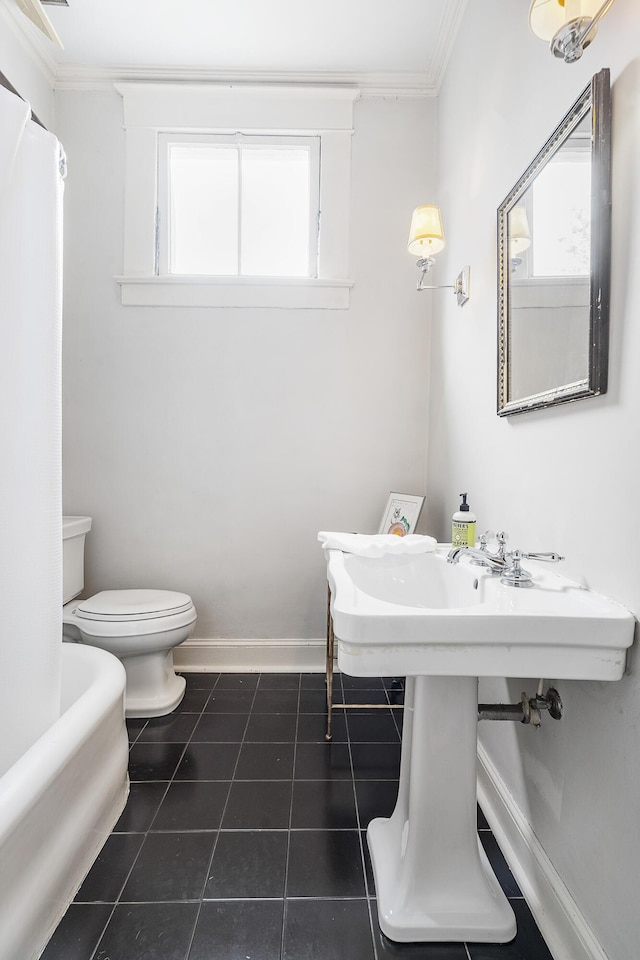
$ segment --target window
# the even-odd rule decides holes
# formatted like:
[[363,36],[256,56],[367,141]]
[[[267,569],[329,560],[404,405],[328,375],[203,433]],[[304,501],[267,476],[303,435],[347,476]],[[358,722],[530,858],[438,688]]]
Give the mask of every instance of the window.
[[316,277],[318,266],[319,137],[275,137],[238,134],[234,137],[161,135],[159,139],[158,254],[158,275],[254,277]]
[[353,130],[353,104],[359,93],[358,88],[207,83],[199,84],[125,83],[115,85],[123,98],[126,151],[124,270],[118,278],[124,305],[258,307],[348,309],[352,281],[348,279],[351,142]]

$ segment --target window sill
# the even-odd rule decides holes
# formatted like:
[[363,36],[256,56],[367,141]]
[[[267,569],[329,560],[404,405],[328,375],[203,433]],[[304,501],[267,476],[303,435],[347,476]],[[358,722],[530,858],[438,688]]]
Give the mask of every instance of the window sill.
[[250,308],[310,309],[348,309],[353,281],[300,278],[289,279],[183,276],[123,277],[114,277],[121,288],[122,304],[128,306],[156,306]]

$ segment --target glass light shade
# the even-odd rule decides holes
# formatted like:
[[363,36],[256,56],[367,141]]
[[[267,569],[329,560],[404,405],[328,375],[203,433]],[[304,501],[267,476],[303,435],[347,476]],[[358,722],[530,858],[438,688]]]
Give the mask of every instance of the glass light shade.
[[563,27],[570,22],[582,18],[593,19],[601,10],[605,12],[612,4],[614,0],[570,0],[532,0],[529,15],[529,24],[533,33],[541,39],[550,42]]
[[423,258],[434,256],[444,249],[445,243],[440,211],[438,207],[424,204],[413,211],[407,248],[410,254]]
[[509,251],[511,257],[517,256],[525,250],[529,248],[531,244],[531,237],[526,210],[524,206],[516,206],[509,212],[508,227],[508,233]]

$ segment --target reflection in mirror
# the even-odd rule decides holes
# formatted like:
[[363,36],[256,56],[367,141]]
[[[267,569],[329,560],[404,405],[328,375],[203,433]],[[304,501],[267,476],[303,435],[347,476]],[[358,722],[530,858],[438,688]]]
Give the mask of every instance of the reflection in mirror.
[[498,414],[508,415],[605,392],[607,367],[610,189],[610,116],[608,71],[604,70],[594,78],[499,209],[499,355]]

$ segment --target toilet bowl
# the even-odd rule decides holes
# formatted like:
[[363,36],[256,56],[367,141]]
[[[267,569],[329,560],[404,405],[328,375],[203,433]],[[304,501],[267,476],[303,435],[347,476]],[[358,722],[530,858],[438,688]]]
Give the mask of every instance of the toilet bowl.
[[176,708],[183,698],[186,684],[184,678],[175,674],[173,663],[173,649],[192,634],[198,614],[188,594],[173,591],[149,589],[104,590],[86,599],[74,599],[84,586],[84,538],[91,525],[90,518],[64,517],[63,521],[64,601],[62,621],[64,642],[79,642],[102,648],[120,658],[126,672],[125,714],[129,718],[163,716]]
[[175,674],[173,666],[173,648],[190,636],[197,618],[195,607],[188,595],[171,591],[130,589],[103,591],[85,600],[70,602],[63,607],[63,639],[100,647],[117,656],[124,665],[127,676],[125,707],[127,717],[158,717],[170,712],[182,701],[185,689],[185,679]]

